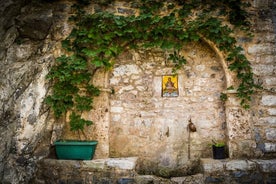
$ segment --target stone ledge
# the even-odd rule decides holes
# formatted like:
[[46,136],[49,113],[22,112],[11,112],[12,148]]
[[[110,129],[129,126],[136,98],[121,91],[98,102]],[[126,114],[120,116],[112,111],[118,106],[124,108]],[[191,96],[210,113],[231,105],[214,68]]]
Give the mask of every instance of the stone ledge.
[[37,167],[37,171],[34,179],[34,183],[38,183],[45,184],[49,183],[53,184],[68,183],[84,183],[82,184],[91,183],[119,183],[121,184],[134,182],[134,178],[137,174],[135,170],[136,165],[138,158],[136,157],[128,157],[124,158],[112,158],[89,160],[69,160],[47,159],[43,159],[38,162]]
[[275,172],[276,174],[276,159],[270,160],[265,160],[257,159],[255,160],[251,160],[257,163],[259,167],[260,171],[264,172],[265,173]]
[[45,159],[43,160],[44,162],[49,164],[49,165],[53,164],[60,165],[70,165],[76,167],[81,167],[85,169],[92,169],[103,170],[112,168],[124,170],[134,170],[136,166],[136,163],[138,158],[136,157],[128,157],[124,158],[109,158],[105,159],[85,160],[67,160],[49,159]]
[[152,175],[139,175],[135,170],[138,158],[136,157],[128,157],[124,158],[112,158],[89,160],[80,161],[74,160],[43,159],[38,164],[38,170],[34,182],[44,184],[49,183],[53,184],[68,183],[107,183],[130,184],[160,183],[173,184],[179,184],[186,183],[184,184],[207,183],[257,183],[276,183],[276,159],[269,160],[257,159],[246,160],[244,159],[228,159],[216,160],[209,158],[203,158],[199,161],[202,168],[202,173],[196,173],[193,175],[183,176],[168,178],[163,178]]
[[201,161],[202,171],[204,173],[226,172],[237,171],[252,171],[266,173],[271,173],[276,172],[276,159],[267,160],[257,159],[247,160],[245,159],[241,160],[235,159],[237,160],[225,159],[217,160],[209,158],[203,158],[199,161]]
[[257,159],[230,159],[216,160],[208,158],[203,158],[205,159],[201,159],[201,165],[203,174],[205,179],[204,183],[208,184],[219,183],[224,184],[233,183],[237,184],[242,183],[276,183],[276,159],[267,160]]
[[226,170],[229,171],[247,171],[256,170],[257,165],[256,163],[249,160],[231,160],[227,162],[226,163]]
[[200,160],[203,172],[212,173],[212,172],[216,172],[220,171],[224,169],[224,167],[226,160],[217,160],[206,158]]
[[111,158],[106,161],[106,165],[110,167],[113,167],[126,170],[131,170],[135,169],[136,165],[136,162],[138,158],[136,157],[129,157],[127,158]]

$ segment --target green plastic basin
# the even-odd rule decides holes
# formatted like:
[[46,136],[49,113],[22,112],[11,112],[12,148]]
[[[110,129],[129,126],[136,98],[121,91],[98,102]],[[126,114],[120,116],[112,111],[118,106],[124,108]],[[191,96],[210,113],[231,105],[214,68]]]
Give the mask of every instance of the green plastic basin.
[[54,143],[56,151],[57,157],[58,159],[73,160],[89,160],[93,159],[93,158],[98,141],[87,141],[67,140],[59,140]]

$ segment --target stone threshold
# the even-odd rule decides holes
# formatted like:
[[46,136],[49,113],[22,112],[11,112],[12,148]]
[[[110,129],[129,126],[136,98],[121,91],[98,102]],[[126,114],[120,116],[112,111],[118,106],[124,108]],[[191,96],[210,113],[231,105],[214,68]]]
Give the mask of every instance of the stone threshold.
[[93,183],[102,184],[100,183],[114,184],[112,183],[121,184],[144,184],[155,183],[172,184],[217,183],[225,184],[229,183],[276,183],[276,159],[269,160],[257,159],[246,160],[236,159],[228,159],[216,160],[209,158],[204,158],[200,159],[201,172],[194,175],[168,178],[163,178],[152,175],[139,175],[135,170],[138,158],[136,157],[128,157],[124,158],[112,158],[89,160],[80,161],[74,160],[43,159],[38,164],[38,171],[34,183],[39,184],[44,184],[49,183],[53,184],[58,183],[81,183],[79,184]]

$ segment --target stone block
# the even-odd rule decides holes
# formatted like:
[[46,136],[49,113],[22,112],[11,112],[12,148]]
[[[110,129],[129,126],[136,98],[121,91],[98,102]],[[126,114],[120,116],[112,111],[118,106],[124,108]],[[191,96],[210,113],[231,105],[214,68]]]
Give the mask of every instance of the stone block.
[[124,92],[133,90],[135,88],[131,85],[127,85],[129,86],[125,86],[120,89],[120,90],[116,93],[121,94]]
[[122,79],[118,78],[115,78],[115,77],[111,79],[110,80],[110,84],[113,85],[117,85],[120,81]]
[[198,174],[194,175],[181,177],[175,177],[171,178],[171,180],[173,183],[182,184],[199,184],[204,183],[204,175],[202,174]]
[[265,95],[267,96],[263,96],[261,101],[262,103],[262,105],[269,106],[275,106],[276,104],[276,96],[272,95]]
[[219,160],[215,160],[210,158],[204,158],[200,160],[202,161],[201,162],[202,168],[204,173],[221,172],[225,171],[224,170],[224,162]]
[[120,178],[117,183],[120,184],[134,184],[135,182],[133,178]]
[[222,177],[216,177],[208,176],[207,178],[206,176],[205,183],[209,184],[208,183],[214,184],[212,183],[218,183],[218,184],[222,183],[226,183],[224,181],[226,180]]
[[265,64],[271,64],[275,62],[276,56],[272,55],[259,55],[261,56],[257,56],[256,59],[256,63]]
[[276,115],[276,108],[270,108],[272,109],[268,109],[268,114],[271,115]]
[[[261,19],[263,20],[258,20],[254,26],[255,27],[255,31],[258,32],[263,33],[261,32],[273,33],[274,29],[273,24],[272,25],[271,20],[267,19],[269,20],[264,20],[264,18]],[[265,14],[264,16],[266,16]]]
[[248,49],[248,53],[251,54],[272,54],[274,50],[273,49],[273,44],[254,44],[256,45],[251,45]]
[[171,184],[171,182],[167,179],[160,178],[156,176],[150,175],[139,175],[135,177],[135,183],[138,184],[148,184],[155,183],[153,184],[162,183]]
[[269,86],[273,86],[276,85],[276,77],[272,77],[270,78],[266,78],[265,80],[265,84]]
[[272,140],[276,140],[276,128],[268,128],[270,129],[266,129],[266,136],[267,140],[274,141]]
[[265,152],[269,153],[270,152],[276,152],[276,143],[264,143],[265,149],[264,147],[265,151]]
[[265,43],[275,43],[276,38],[274,33],[272,32],[269,33],[269,32],[265,34],[261,34],[259,38],[258,37],[258,41]]
[[117,8],[118,13],[123,14],[130,15],[132,15],[136,12],[132,9],[126,8]]
[[123,112],[124,109],[121,107],[111,107],[111,110],[110,111],[114,113],[119,113]]
[[230,174],[229,181],[233,181],[233,180],[237,182],[238,183],[249,183],[247,184],[256,183],[262,183],[263,179],[263,176],[259,173],[257,173],[253,171],[250,172],[246,171],[235,171]]
[[253,72],[255,75],[266,76],[273,75],[274,69],[275,71],[275,66],[273,65],[264,65],[258,64],[260,65],[256,65],[252,66],[253,70]]
[[104,169],[105,167],[106,159],[99,159],[95,160],[91,160],[87,161],[85,160],[81,163],[83,163],[83,168],[87,168],[100,169]]
[[263,7],[261,8],[266,7],[268,6],[268,0],[254,0],[253,2],[253,6],[258,8],[259,6],[260,8]]
[[135,169],[137,158],[138,157],[130,157],[128,158],[111,158],[107,160],[106,165],[110,167],[113,167],[121,169],[131,170]]
[[231,171],[248,171],[256,169],[256,164],[254,162],[247,160],[232,160],[226,163],[226,170]]
[[272,116],[268,117],[262,118],[261,117],[260,122],[264,124],[269,124],[273,125],[276,124],[276,117]]
[[251,160],[257,163],[261,172],[268,173],[275,173],[276,171],[276,159],[266,160],[257,159],[255,160]]
[[206,67],[204,66],[206,65],[200,64],[202,65],[197,65],[196,68],[197,71],[204,71]]
[[276,123],[276,117],[274,116],[270,117],[270,120],[267,122],[270,124],[275,125]]
[[142,71],[141,70],[137,65],[132,65],[128,64],[130,65],[124,65],[117,67],[113,69],[113,73],[111,73],[115,76],[113,77],[121,76],[125,75],[130,76],[134,74],[138,74]]
[[248,37],[238,37],[237,40],[239,43],[248,43],[252,41],[252,39]]

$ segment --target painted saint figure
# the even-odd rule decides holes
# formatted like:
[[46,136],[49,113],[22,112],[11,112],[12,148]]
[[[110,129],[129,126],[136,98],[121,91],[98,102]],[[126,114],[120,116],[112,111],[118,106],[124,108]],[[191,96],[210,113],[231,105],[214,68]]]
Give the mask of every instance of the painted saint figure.
[[[171,76],[164,76],[163,79],[163,83],[162,96],[165,97],[176,97],[178,96],[177,81],[177,77]],[[175,79],[172,79],[173,78]]]
[[164,89],[170,92],[171,92],[176,89],[175,88],[174,84],[171,79],[171,77],[169,77],[168,80],[165,85],[167,87]]

